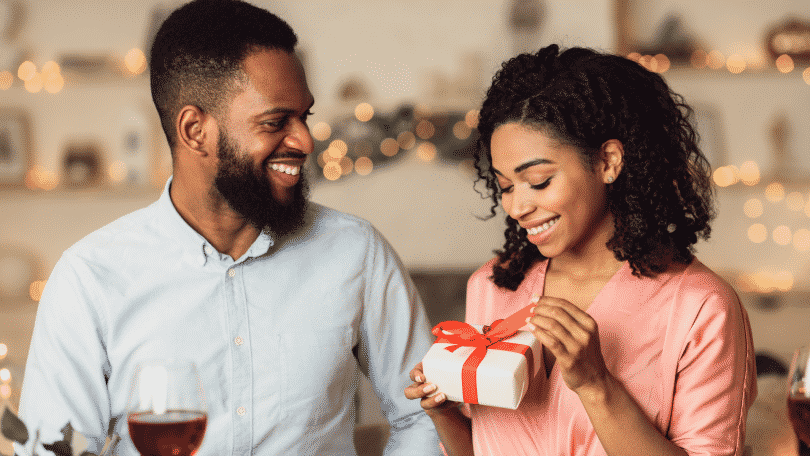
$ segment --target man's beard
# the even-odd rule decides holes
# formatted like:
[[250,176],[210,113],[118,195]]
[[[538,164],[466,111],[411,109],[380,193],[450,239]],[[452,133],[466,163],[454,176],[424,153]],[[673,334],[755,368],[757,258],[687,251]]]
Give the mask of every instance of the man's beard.
[[302,227],[307,206],[308,185],[302,171],[299,181],[293,188],[292,199],[285,204],[274,197],[271,185],[266,175],[265,168],[255,169],[247,154],[238,153],[237,146],[224,129],[219,131],[218,152],[219,165],[212,192],[218,192],[234,211],[238,213],[254,226],[266,233],[281,237],[296,231]]

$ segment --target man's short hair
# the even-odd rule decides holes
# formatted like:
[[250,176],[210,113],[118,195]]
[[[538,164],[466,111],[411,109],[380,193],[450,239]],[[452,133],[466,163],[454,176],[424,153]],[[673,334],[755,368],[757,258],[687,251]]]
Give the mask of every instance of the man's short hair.
[[169,144],[173,152],[176,141],[175,119],[182,107],[188,105],[196,106],[205,112],[218,114],[224,100],[232,95],[239,81],[246,81],[242,68],[243,61],[250,53],[262,49],[277,49],[292,53],[297,42],[297,37],[289,25],[274,14],[240,0],[195,0],[174,11],[161,26],[156,35],[150,51],[150,77],[152,97]]

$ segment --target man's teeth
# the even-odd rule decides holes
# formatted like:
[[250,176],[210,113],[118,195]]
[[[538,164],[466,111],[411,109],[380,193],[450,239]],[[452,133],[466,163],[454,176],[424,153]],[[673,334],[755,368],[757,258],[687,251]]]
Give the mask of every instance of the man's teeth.
[[538,227],[526,229],[529,235],[536,235],[541,233],[547,230],[551,227],[555,225],[559,217],[558,217],[549,221]]
[[273,170],[285,173],[291,175],[298,175],[301,168],[297,166],[292,166],[274,163],[269,167]]

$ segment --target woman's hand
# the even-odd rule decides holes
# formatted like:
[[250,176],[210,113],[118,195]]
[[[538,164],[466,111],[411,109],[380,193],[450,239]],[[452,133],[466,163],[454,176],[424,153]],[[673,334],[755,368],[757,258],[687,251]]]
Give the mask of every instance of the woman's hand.
[[587,391],[603,388],[610,375],[605,365],[600,346],[597,324],[592,317],[571,303],[563,299],[544,296],[540,298],[533,311],[534,315],[526,321],[532,325],[532,331],[535,336],[555,357],[566,385],[573,391],[579,395]]
[[420,399],[420,404],[428,415],[440,414],[449,408],[455,408],[459,403],[447,400],[446,395],[441,392],[434,394],[438,387],[434,384],[426,383],[425,375],[422,371],[422,364],[420,361],[410,372],[410,378],[414,383],[404,389],[405,395],[408,399]]

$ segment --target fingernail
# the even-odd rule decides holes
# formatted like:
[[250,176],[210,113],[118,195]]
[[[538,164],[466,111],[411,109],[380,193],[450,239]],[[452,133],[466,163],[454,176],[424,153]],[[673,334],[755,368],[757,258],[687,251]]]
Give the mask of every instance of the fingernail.
[[533,294],[530,300],[531,303],[538,303],[540,299],[540,296],[536,294]]
[[436,402],[443,402],[446,398],[446,397],[444,393],[438,393],[435,398]]
[[423,388],[423,392],[428,393],[435,391],[436,387],[436,385],[432,384],[428,384]]
[[415,377],[415,381],[420,383],[424,381],[421,376],[422,375],[416,375]]

